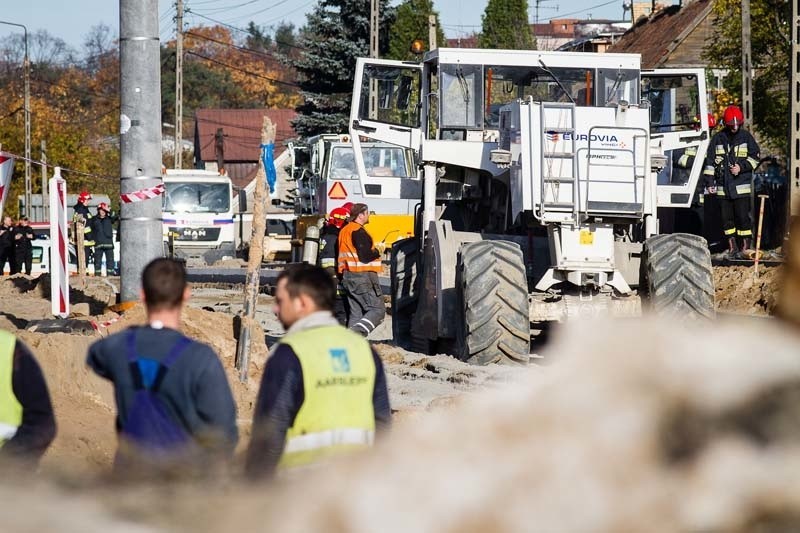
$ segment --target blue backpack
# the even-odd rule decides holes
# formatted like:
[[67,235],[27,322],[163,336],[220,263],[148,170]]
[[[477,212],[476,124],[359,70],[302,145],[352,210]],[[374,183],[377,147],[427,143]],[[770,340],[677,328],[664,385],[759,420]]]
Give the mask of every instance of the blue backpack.
[[154,459],[179,453],[191,445],[192,439],[185,429],[172,418],[158,394],[160,387],[167,372],[192,341],[183,335],[161,362],[137,357],[135,329],[130,329],[127,334],[127,356],[135,390],[134,400],[127,413],[126,422],[121,429],[121,434],[140,451]]

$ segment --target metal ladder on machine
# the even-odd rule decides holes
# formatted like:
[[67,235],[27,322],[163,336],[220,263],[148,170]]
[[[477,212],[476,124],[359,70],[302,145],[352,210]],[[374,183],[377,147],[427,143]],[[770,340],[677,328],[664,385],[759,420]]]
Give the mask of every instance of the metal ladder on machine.
[[[547,102],[542,102],[540,108],[541,144],[542,148],[540,164],[541,188],[540,192],[541,206],[541,218],[543,222],[562,222],[572,218],[577,224],[580,208],[580,185],[577,177],[579,173],[576,146],[576,124],[575,105],[571,103]],[[570,133],[570,151],[548,152],[545,149],[549,136],[560,136]],[[568,124],[551,127],[546,124],[546,111],[549,109],[568,110]],[[571,160],[572,170],[571,176],[554,176],[552,172],[553,162]],[[560,195],[559,191],[562,184],[569,184],[571,188],[571,198],[567,201],[560,201]],[[553,201],[545,201],[548,190],[552,193]],[[570,217],[564,217],[568,212]],[[560,111],[559,117],[563,116]]]

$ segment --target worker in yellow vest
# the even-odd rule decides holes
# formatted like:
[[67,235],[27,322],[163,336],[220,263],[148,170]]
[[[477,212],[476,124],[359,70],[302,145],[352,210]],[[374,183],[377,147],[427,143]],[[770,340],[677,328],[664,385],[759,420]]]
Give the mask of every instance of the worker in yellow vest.
[[274,346],[263,375],[254,415],[251,440],[247,454],[245,472],[248,477],[256,479],[272,475],[276,469],[307,466],[333,456],[366,448],[373,444],[376,428],[379,432],[389,427],[391,416],[386,380],[381,360],[363,337],[339,325],[332,313],[335,296],[335,286],[329,274],[319,266],[297,265],[286,270],[278,277],[275,298],[275,311],[287,332],[282,340]]
[[342,277],[342,286],[346,294],[350,316],[348,322],[350,329],[366,337],[385,319],[385,306],[378,276],[382,271],[382,257],[387,245],[382,242],[374,243],[371,237],[363,227],[369,222],[369,212],[367,204],[357,203],[351,207],[349,222],[339,233],[338,272]]
[[53,410],[46,382],[38,364],[27,347],[13,335],[6,331],[0,330],[0,459],[4,463],[10,459],[20,461],[24,464],[38,461],[55,437],[56,428]]

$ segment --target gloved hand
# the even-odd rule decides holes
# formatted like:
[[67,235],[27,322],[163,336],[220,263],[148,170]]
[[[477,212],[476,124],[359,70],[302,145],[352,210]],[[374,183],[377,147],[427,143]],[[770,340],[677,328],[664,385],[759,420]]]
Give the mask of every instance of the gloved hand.
[[383,255],[385,251],[387,246],[386,243],[381,241],[382,242],[375,243],[374,248],[382,255]]

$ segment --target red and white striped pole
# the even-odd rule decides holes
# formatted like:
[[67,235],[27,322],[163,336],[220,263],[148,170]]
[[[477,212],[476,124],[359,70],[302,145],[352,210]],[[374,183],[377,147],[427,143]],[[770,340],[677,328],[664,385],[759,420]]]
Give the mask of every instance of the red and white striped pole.
[[50,266],[51,286],[51,308],[53,315],[65,318],[69,315],[69,287],[68,264],[68,240],[66,216],[66,182],[61,176],[60,167],[55,167],[53,176],[49,181],[50,234],[51,248]]

